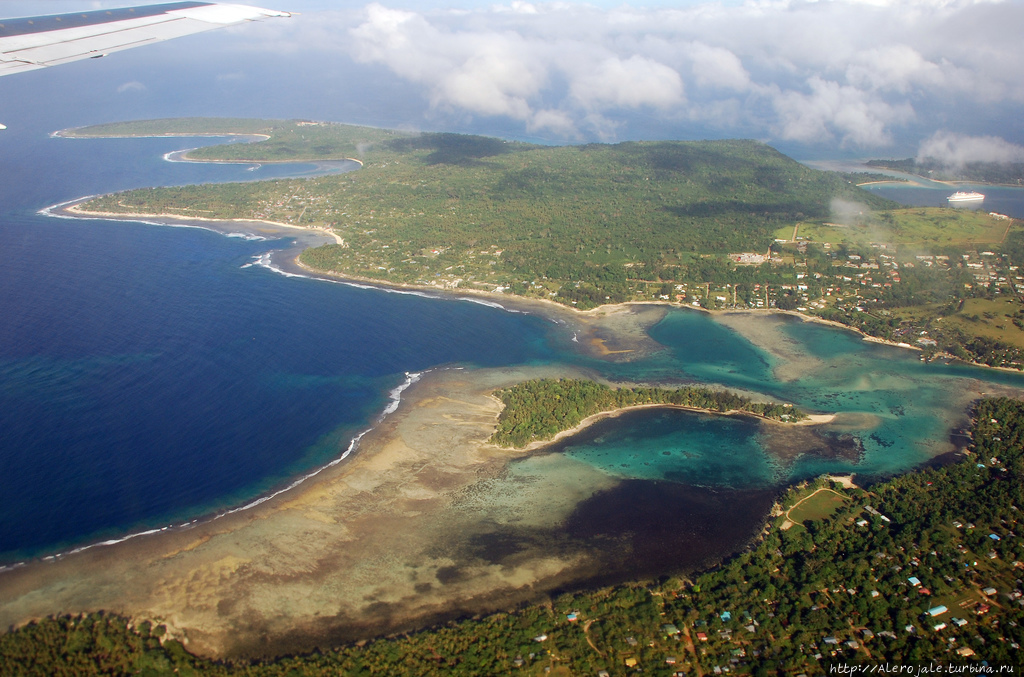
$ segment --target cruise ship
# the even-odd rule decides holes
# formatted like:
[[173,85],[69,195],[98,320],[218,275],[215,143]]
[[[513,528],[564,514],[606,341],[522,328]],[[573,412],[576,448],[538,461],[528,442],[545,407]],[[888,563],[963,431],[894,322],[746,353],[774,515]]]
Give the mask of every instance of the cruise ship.
[[977,192],[964,192],[958,191],[951,195],[946,199],[951,203],[976,202],[984,201],[985,195]]

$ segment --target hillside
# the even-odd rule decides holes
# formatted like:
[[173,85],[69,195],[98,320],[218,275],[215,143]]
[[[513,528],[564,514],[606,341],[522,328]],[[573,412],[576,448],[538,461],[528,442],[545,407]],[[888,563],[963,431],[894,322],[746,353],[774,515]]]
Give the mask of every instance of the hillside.
[[[360,171],[311,179],[146,189],[99,198],[85,205],[85,209],[123,213],[169,213],[219,218],[250,218],[332,228],[345,242],[304,252],[302,262],[315,269],[388,282],[503,291],[587,307],[633,298],[650,283],[701,281],[707,257],[739,251],[767,252],[778,228],[802,221],[825,222],[830,218],[832,201],[837,198],[880,209],[895,206],[858,188],[839,175],[810,169],[755,141],[648,142],[546,147],[466,135],[426,134],[412,136],[344,125],[278,126],[269,123],[263,127],[281,135],[263,143],[217,146],[190,152],[189,157],[260,160],[289,154],[295,159],[311,157],[309,143],[325,157],[355,150],[365,164]],[[251,123],[243,128],[251,133],[260,126]],[[316,140],[301,138],[316,133]]]

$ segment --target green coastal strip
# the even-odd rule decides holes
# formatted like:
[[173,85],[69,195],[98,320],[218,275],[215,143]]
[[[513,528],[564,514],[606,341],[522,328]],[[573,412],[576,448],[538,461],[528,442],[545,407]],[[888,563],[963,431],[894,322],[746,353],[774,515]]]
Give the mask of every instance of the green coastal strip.
[[593,381],[574,379],[536,379],[495,391],[494,395],[504,404],[492,442],[498,445],[520,448],[533,442],[551,439],[560,432],[574,428],[588,417],[599,413],[646,405],[670,405],[720,413],[738,411],[786,422],[795,422],[807,418],[806,414],[788,404],[760,403],[730,392],[694,386],[671,389],[643,387],[627,388],[613,388]]
[[950,466],[923,470],[863,489],[821,481],[793,488],[782,498],[773,521],[758,544],[714,570],[561,595],[544,604],[451,623],[423,631],[263,662],[229,664],[201,659],[187,652],[158,622],[129,624],[125,619],[103,614],[45,619],[0,637],[0,673],[26,676],[63,674],[163,674],[264,677],[291,675],[333,675],[444,676],[635,674],[715,674],[715,667],[729,667],[731,674],[828,675],[838,665],[937,664],[981,672],[985,666],[1019,666],[1024,640],[1024,596],[1019,573],[1024,554],[1020,507],[1024,505],[1024,402],[994,398],[980,402],[975,411],[970,454]]

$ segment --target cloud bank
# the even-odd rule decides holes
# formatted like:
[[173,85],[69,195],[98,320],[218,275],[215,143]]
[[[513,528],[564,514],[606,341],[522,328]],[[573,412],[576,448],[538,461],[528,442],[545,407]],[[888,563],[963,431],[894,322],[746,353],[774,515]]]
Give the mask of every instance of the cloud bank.
[[471,10],[408,10],[372,3],[356,13],[326,14],[318,20],[315,34],[302,37],[372,67],[381,67],[414,86],[437,114],[501,116],[521,122],[526,129],[568,138],[613,138],[625,114],[640,113],[674,124],[687,124],[765,138],[865,149],[884,147],[909,126],[929,126],[932,117],[964,105],[1017,108],[1024,102],[1024,46],[1017,27],[1024,25],[1024,3],[981,0],[752,0],[738,7],[709,3],[680,8],[621,8],[608,10],[578,3],[531,3],[519,1]]
[[970,163],[980,162],[999,163],[1003,164],[1024,162],[1024,147],[1010,143],[1001,138],[993,136],[985,136],[975,137],[941,131],[921,143],[918,153],[917,161],[935,160],[948,167],[959,169]]

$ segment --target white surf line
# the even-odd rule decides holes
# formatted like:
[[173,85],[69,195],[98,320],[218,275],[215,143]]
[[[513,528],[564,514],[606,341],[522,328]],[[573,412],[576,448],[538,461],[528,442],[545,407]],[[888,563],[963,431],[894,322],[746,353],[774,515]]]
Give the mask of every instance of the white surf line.
[[[343,453],[328,463],[297,478],[284,487],[241,506],[223,511],[206,518],[199,517],[180,524],[163,526],[132,533],[116,538],[100,541],[42,557],[40,561],[51,562],[96,548],[112,546],[136,538],[168,531],[192,527],[200,523],[211,522],[220,518],[254,508],[295,488],[326,470],[336,466],[351,455],[357,448],[364,436],[373,430],[389,415],[397,411],[401,401],[401,394],[434,368],[419,372],[405,372],[405,381],[389,391],[389,401],[373,425],[355,435]],[[28,561],[21,561],[0,567],[0,574],[28,565]]]
[[[100,196],[96,195],[91,195],[70,200],[43,208],[37,211],[37,214],[53,218],[73,220],[96,220],[133,223],[161,227],[187,229],[197,229],[218,234],[225,237],[250,241],[268,241],[270,238],[252,233],[248,233],[237,231],[226,232],[225,230],[193,222],[187,223],[148,220],[143,217],[96,215],[88,214],[67,214],[57,211],[74,204],[87,201]],[[283,232],[280,239],[286,239],[293,236]],[[190,217],[180,217],[185,220]],[[168,215],[168,219],[175,218]]]
[[312,279],[367,290],[374,290],[394,294],[416,296],[422,298],[441,301],[450,301],[454,300],[477,304],[515,314],[529,314],[528,312],[506,307],[495,301],[468,296],[449,296],[442,293],[425,290],[406,289],[365,283],[322,276],[312,273],[295,273],[282,269],[273,262],[271,256],[276,250],[255,257],[253,262],[241,267],[260,266],[286,277]]
[[373,425],[354,436],[346,450],[337,458],[326,464],[296,479],[289,485],[270,494],[259,498],[245,505],[225,511],[214,516],[212,520],[253,508],[297,487],[309,479],[318,475],[325,470],[337,465],[350,456],[364,436],[375,428],[389,415],[397,410],[401,400],[401,394],[430,370],[414,373],[406,372],[406,381],[389,392],[390,401]]

